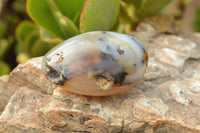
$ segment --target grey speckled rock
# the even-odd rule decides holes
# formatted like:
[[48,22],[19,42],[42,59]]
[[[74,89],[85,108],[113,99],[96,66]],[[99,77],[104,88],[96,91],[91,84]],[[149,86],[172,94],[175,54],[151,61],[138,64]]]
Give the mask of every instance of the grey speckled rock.
[[[16,93],[10,95],[3,105],[7,105],[2,113],[0,117],[0,132],[53,132],[73,132],[112,133],[131,133],[135,132],[156,133],[193,133],[200,132],[200,57],[200,34],[196,33],[181,34],[177,36],[171,35],[159,34],[148,25],[144,25],[143,31],[138,31],[132,34],[134,36],[144,43],[148,50],[150,56],[149,61],[149,65],[145,74],[143,82],[134,87],[127,92],[119,95],[102,97],[83,96],[70,93],[66,91],[61,87],[57,87],[46,79],[42,74],[40,65],[42,57],[29,60],[25,65],[19,65],[4,81],[5,76],[0,78],[1,93],[0,101],[3,102],[3,97],[7,92],[7,88],[11,84],[17,84],[16,89]],[[7,87],[2,84],[8,83]],[[142,39],[140,35],[144,35]],[[146,30],[145,26],[149,28]],[[5,108],[0,105],[2,109]]]

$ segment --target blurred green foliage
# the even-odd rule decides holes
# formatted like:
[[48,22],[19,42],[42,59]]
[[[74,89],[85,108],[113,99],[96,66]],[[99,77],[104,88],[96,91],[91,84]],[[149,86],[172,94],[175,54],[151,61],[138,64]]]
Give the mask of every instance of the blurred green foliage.
[[0,38],[3,38],[5,35],[5,29],[6,31],[4,23],[1,21],[0,22]]
[[[4,13],[2,19],[0,19],[0,76],[3,75],[8,74],[11,70],[11,68],[6,60],[10,60],[11,64],[15,64],[12,62],[15,62],[15,57],[12,56],[12,54],[10,54],[10,50],[15,46],[16,40],[15,42],[15,37],[14,33],[17,25],[20,21],[20,17],[18,15],[14,14],[11,12],[10,11],[6,12],[4,11],[3,13],[5,12],[5,16]],[[18,3],[22,1],[23,0],[17,0],[12,3],[13,5],[11,6],[14,6],[14,3],[17,3],[22,6],[25,7],[25,3],[21,4]],[[21,7],[17,8],[21,10]],[[25,13],[25,10],[22,12]]]
[[8,64],[1,60],[0,61],[0,76],[3,75],[8,74],[11,70]]
[[[142,21],[147,18],[149,18],[159,13],[165,6],[169,4],[173,0],[12,0],[8,0],[9,6],[8,4],[9,11],[5,12],[3,19],[4,20],[0,20],[0,75],[7,74],[9,73],[11,69],[5,60],[8,58],[15,58],[17,63],[24,63],[30,58],[43,55],[52,48],[64,40],[71,37],[88,31],[105,30],[105,31],[110,30],[118,32],[128,33],[131,31],[135,30],[136,26]],[[196,19],[194,24],[194,28],[196,31],[200,31],[200,8],[196,14]],[[175,0],[179,2],[180,8],[180,12],[182,12],[187,4],[193,0]],[[14,50],[16,57],[8,57],[11,55],[8,54],[12,47]]]
[[0,23],[0,76],[6,74],[8,74],[9,73],[11,69],[7,63],[3,60],[6,56],[8,52],[8,51],[10,48],[12,44],[12,37],[6,39],[4,38],[6,33],[5,25],[1,20]]
[[196,17],[194,22],[193,29],[198,32],[200,32],[200,6],[196,11]]
[[26,0],[14,0],[12,4],[12,7],[16,12],[24,14],[26,13],[26,7],[25,6]]
[[120,23],[124,24],[125,27],[124,28],[126,32],[130,32],[130,31],[135,29],[138,23],[145,19],[146,18],[151,17],[158,13],[161,9],[171,2],[173,0],[122,0],[121,3],[119,16],[120,20]]
[[54,39],[50,41],[44,41],[40,39],[39,28],[38,26],[33,23],[29,21],[22,21],[17,27],[15,33],[17,40],[16,54],[18,55],[17,58],[17,62],[19,63],[23,63],[29,58],[43,55],[52,48],[56,45],[62,41],[59,39]]

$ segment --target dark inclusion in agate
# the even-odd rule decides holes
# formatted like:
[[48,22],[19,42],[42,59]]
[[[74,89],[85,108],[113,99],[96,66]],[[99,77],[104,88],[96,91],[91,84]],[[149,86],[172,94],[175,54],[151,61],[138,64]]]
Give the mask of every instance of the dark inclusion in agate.
[[145,71],[147,65],[148,59],[148,55],[143,45],[132,37],[127,35],[113,32],[101,31],[95,31],[82,34],[71,38],[63,42],[48,52],[44,57],[42,63],[42,69],[44,74],[48,79],[57,84],[62,86],[69,91],[72,92],[85,95],[98,96],[118,94],[127,90],[141,80]]

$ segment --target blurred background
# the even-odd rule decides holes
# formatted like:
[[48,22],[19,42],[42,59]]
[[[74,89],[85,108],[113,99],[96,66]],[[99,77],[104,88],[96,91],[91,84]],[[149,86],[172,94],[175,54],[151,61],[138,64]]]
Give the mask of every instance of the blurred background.
[[[70,3],[71,0],[64,0],[67,2],[62,5],[63,0],[55,0],[57,4],[52,5],[48,1],[49,5],[49,9],[53,9],[53,11],[48,13],[48,12],[43,16],[54,16],[56,19],[54,12],[58,10],[62,13],[59,13],[69,18],[68,22],[73,20],[74,25],[71,27],[66,27],[66,29],[69,29],[70,33],[75,33],[66,37],[59,36],[59,32],[55,31],[50,27],[45,27],[45,22],[43,25],[43,20],[38,20],[39,14],[44,12],[42,10],[36,9],[40,12],[35,13],[34,10],[40,4],[38,0],[33,1],[29,0],[28,5],[26,0],[0,0],[0,76],[3,75],[8,74],[20,63],[24,63],[30,58],[44,55],[47,51],[55,46],[62,41],[72,36],[85,32],[93,30],[111,30],[128,34],[130,32],[135,30],[137,26],[140,22],[145,22],[149,23],[157,28],[161,32],[169,34],[177,34],[181,32],[200,32],[200,0],[162,0],[155,2],[158,0],[147,0],[146,4],[143,0],[115,0],[119,2],[119,10],[117,7],[117,3],[114,11],[113,9],[113,14],[107,14],[109,15],[116,16],[109,23],[113,26],[106,28],[102,27],[94,28],[89,28],[89,30],[81,29],[82,27],[78,25],[81,24],[81,14],[86,16],[94,16],[94,14],[90,14],[91,10],[96,10],[97,16],[99,8],[103,11],[104,6],[96,7],[93,9],[88,8],[88,12],[86,11],[82,14],[82,10],[85,0],[74,0],[75,2]],[[96,24],[95,18],[91,17],[92,22],[89,21],[83,22],[82,26],[83,25],[92,25],[93,20]],[[63,10],[61,6],[65,4],[71,6],[71,9],[68,11]],[[72,17],[70,17],[74,9],[77,9],[77,13]],[[144,16],[145,12],[152,12],[151,14],[145,15]],[[59,7],[59,2],[62,4]],[[164,2],[159,4],[160,1]],[[163,27],[166,27],[163,31]],[[150,7],[155,8],[151,9]],[[171,29],[167,29],[170,27]]]

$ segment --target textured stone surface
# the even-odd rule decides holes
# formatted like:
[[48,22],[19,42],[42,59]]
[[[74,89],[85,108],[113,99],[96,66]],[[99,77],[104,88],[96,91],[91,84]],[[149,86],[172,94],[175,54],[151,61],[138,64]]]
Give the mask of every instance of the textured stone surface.
[[0,77],[0,115],[3,110],[5,106],[8,102],[10,98],[14,93],[14,92],[22,87],[25,87],[30,88],[43,93],[46,94],[52,94],[54,89],[57,87],[54,85],[48,80],[44,77],[41,71],[41,65],[38,64],[42,63],[38,60],[32,59],[34,60],[29,60],[26,64],[22,64],[18,65],[16,69],[15,68],[9,76],[4,76]]
[[148,25],[144,24],[143,28],[139,28],[137,32],[131,34],[143,42],[149,51],[150,59],[148,68],[144,76],[144,80],[136,86],[131,89],[127,92],[119,95],[102,97],[97,97],[83,96],[70,93],[54,85],[50,82],[42,75],[40,63],[42,58],[40,57],[29,60],[26,64],[18,66],[9,76],[0,77],[0,103],[0,109],[3,110],[4,106],[7,104],[0,117],[0,132],[37,132],[41,133],[46,132],[68,132],[73,133],[77,132],[86,133],[132,133],[136,132],[153,133],[193,133],[200,132],[200,56],[200,34],[195,33],[175,35],[170,35],[160,34]]

